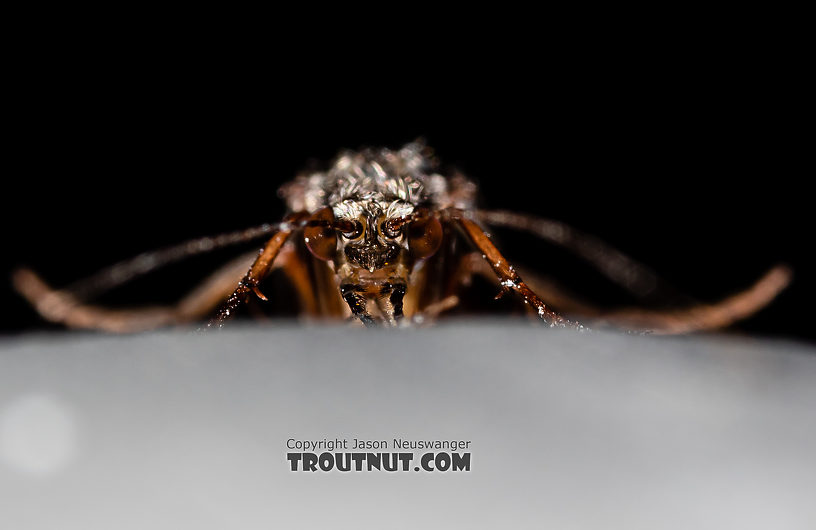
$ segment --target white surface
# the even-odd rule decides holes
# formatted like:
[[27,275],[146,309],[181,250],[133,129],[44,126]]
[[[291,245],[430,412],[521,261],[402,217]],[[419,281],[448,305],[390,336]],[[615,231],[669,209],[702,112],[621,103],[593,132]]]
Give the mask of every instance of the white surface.
[[[503,321],[404,331],[287,327],[235,328],[212,334],[164,333],[127,337],[57,334],[7,339],[0,341],[0,516],[2,528],[351,528],[610,528],[633,529],[816,528],[816,350],[791,343],[720,337],[660,338],[547,330]],[[288,469],[286,439],[387,438],[471,440],[472,470],[468,473],[365,472],[293,473]]]

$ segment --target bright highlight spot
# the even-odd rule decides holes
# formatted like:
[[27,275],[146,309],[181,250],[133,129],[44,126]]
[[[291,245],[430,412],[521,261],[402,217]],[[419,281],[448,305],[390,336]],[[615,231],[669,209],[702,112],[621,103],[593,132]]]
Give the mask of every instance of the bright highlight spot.
[[76,423],[67,407],[56,398],[43,394],[28,394],[17,398],[0,409],[0,463],[20,472],[35,475],[46,475],[59,471],[75,458],[77,451]]

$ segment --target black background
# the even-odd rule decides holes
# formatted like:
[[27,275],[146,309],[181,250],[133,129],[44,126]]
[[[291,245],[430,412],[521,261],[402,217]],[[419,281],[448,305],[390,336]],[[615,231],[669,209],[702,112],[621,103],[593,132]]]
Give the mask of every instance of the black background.
[[[458,168],[480,183],[483,206],[530,212],[565,221],[597,236],[652,267],[676,287],[700,300],[714,300],[745,287],[777,261],[793,265],[796,281],[772,306],[738,327],[746,332],[815,339],[809,308],[813,292],[808,180],[813,176],[801,166],[807,144],[800,128],[806,121],[800,106],[802,75],[793,63],[762,47],[656,47],[638,43],[624,49],[593,48],[592,53],[544,53],[533,46],[487,54],[481,47],[468,54],[431,52],[376,58],[353,54],[325,62],[303,57],[296,72],[283,65],[279,50],[261,62],[225,55],[127,47],[110,49],[89,41],[80,47],[49,46],[36,52],[37,61],[21,61],[21,75],[16,76],[4,187],[5,236],[1,278],[15,265],[29,264],[55,285],[63,285],[130,255],[188,239],[278,220],[284,212],[275,190],[314,160],[329,160],[342,148],[376,145],[395,147],[422,135],[445,164]],[[586,265],[535,239],[498,232],[498,240],[509,257],[559,279],[586,297],[608,305],[634,303]],[[177,298],[231,253],[225,252],[156,274],[102,298],[109,304],[160,303]],[[47,328],[3,281],[2,332]]]

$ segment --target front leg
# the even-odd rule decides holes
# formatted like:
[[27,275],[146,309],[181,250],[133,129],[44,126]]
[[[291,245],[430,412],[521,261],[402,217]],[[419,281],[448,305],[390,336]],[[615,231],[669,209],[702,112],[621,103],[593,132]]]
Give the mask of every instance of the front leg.
[[255,293],[260,299],[266,299],[258,288],[260,282],[272,268],[275,259],[286,241],[296,227],[296,222],[305,216],[303,214],[292,214],[287,218],[282,227],[273,237],[269,239],[243,278],[239,281],[238,285],[228,299],[223,303],[218,312],[208,323],[207,328],[221,328],[226,320],[232,317],[237,308],[248,300],[251,293]]
[[363,290],[361,286],[350,283],[340,285],[340,291],[343,299],[348,305],[353,315],[359,319],[366,327],[376,327],[376,322],[366,308],[367,304],[367,300],[361,293]]
[[490,266],[503,288],[513,291],[521,296],[527,304],[531,305],[536,311],[539,317],[553,327],[570,327],[582,330],[586,328],[580,324],[571,321],[559,315],[548,307],[540,297],[523,281],[514,268],[504,257],[490,240],[486,233],[474,222],[466,217],[461,210],[453,210],[449,212],[450,217],[458,223],[472,243],[481,251],[484,258]]

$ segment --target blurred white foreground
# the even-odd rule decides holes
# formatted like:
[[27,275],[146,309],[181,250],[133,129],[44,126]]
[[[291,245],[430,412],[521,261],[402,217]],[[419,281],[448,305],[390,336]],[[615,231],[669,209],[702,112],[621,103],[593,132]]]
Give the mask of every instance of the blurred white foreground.
[[[0,340],[0,525],[4,528],[154,529],[203,528],[468,528],[773,529],[816,528],[816,348],[742,337],[658,338],[544,329],[511,322],[491,321],[418,330],[368,330],[288,326],[241,328],[206,334],[171,332],[122,337],[63,333]],[[286,439],[338,438],[471,440],[472,471],[455,473],[377,472],[292,473],[286,460]]]

